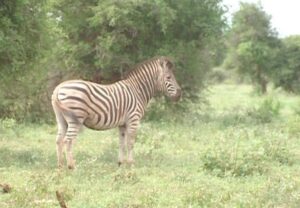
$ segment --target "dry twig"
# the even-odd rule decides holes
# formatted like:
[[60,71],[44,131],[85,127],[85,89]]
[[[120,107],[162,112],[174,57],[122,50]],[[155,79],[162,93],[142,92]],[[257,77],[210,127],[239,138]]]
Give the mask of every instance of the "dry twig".
[[67,206],[64,200],[63,195],[63,194],[58,191],[56,191],[56,196],[58,201],[61,208],[67,208]]
[[4,183],[5,184],[0,184],[0,188],[1,186],[4,193],[8,193],[11,192],[12,187],[8,184]]

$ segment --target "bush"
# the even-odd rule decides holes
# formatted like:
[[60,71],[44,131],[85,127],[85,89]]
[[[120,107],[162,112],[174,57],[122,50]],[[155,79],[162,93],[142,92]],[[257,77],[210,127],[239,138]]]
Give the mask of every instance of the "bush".
[[225,70],[222,68],[214,68],[209,74],[209,78],[212,83],[221,83],[228,79],[231,75],[229,70]]
[[294,36],[290,36],[282,40],[282,44],[280,50],[280,51],[275,60],[277,70],[272,74],[273,81],[276,87],[281,87],[288,92],[291,92],[299,94],[300,92],[300,74],[299,70],[300,64],[300,38],[299,34]]
[[199,92],[204,88],[207,75],[216,58],[213,54],[217,49],[225,26],[224,11],[220,0],[206,1],[149,1],[143,0],[139,1],[131,0],[126,1],[94,0],[83,1],[79,0],[40,1],[36,0],[18,1],[5,0],[1,10],[0,27],[4,29],[0,34],[0,63],[1,67],[0,74],[1,79],[0,86],[0,117],[11,117],[17,120],[27,120],[33,122],[53,120],[49,96],[49,86],[54,79],[50,74],[61,73],[59,81],[69,79],[84,79],[105,84],[118,80],[135,64],[153,57],[162,55],[172,57],[176,67],[175,73],[187,99],[198,98]]
[[[257,135],[252,136],[248,132],[231,130],[224,138],[219,139],[210,147],[209,147],[201,157],[201,161],[203,162],[203,169],[219,177],[223,177],[232,176],[236,177],[249,176],[258,174],[260,175],[269,171],[272,167],[274,163],[279,163],[282,165],[292,165],[294,162],[294,155],[289,151],[289,147],[286,140],[280,135],[273,135],[269,132],[267,132],[260,138],[256,138]],[[244,144],[243,140],[252,141]]]
[[300,130],[299,125],[300,127],[300,114],[297,114],[297,116],[288,120],[286,126],[287,124],[288,133],[289,131],[290,135],[294,135],[294,136],[298,137],[299,133],[300,135]]
[[273,118],[278,117],[280,112],[281,106],[280,102],[271,97],[268,97],[258,106],[249,110],[248,111],[247,115],[263,123],[267,123],[271,122]]
[[214,175],[221,177],[232,176],[236,177],[245,176],[256,174],[261,174],[267,171],[267,167],[266,167],[264,158],[263,157],[263,153],[259,151],[251,150],[249,152],[245,152],[235,148],[239,147],[220,147],[220,146],[216,149],[210,149],[203,155],[201,159],[203,162],[203,169],[210,172]]

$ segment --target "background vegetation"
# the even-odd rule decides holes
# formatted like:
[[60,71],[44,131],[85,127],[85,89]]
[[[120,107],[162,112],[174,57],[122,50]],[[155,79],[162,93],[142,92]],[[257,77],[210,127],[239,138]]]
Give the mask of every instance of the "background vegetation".
[[233,15],[232,24],[228,26],[224,15],[227,9],[220,0],[199,1],[189,0],[182,1],[164,0],[149,1],[141,0],[112,1],[108,0],[101,1],[95,0],[53,0],[49,1],[25,0],[3,0],[0,4],[0,74],[1,78],[0,87],[0,117],[11,118],[22,121],[53,121],[50,99],[53,88],[60,82],[67,79],[80,78],[100,83],[110,83],[121,79],[124,73],[137,63],[154,56],[161,55],[172,57],[177,67],[176,74],[184,91],[184,101],[199,101],[206,97],[202,90],[206,88],[211,74],[222,78],[224,71],[212,73],[211,68],[220,65],[224,68],[238,74],[239,80],[250,81],[258,92],[266,93],[268,84],[272,83],[276,87],[281,87],[288,92],[299,93],[299,54],[300,48],[298,36],[280,39],[270,23],[270,16],[263,11],[262,7],[258,4],[241,3],[240,10]]
[[219,0],[215,0],[196,2],[192,0],[180,1],[163,1],[129,0],[125,1],[71,0],[36,1],[28,0],[4,0],[1,4],[1,26],[0,43],[1,47],[0,72],[2,78],[0,99],[1,113],[2,117],[13,117],[18,120],[25,120],[35,121],[40,119],[49,120],[49,114],[51,110],[49,98],[55,85],[65,79],[82,78],[96,82],[107,83],[119,80],[124,72],[128,71],[134,64],[159,55],[172,56],[177,68],[176,73],[185,91],[185,96],[190,99],[197,97],[200,90],[204,88],[205,77],[214,63],[213,52],[217,50],[217,43],[222,34],[226,22],[222,17],[224,10]]
[[267,93],[267,86],[271,83],[276,87],[280,87],[289,92],[299,93],[299,88],[298,84],[299,78],[299,49],[299,40],[300,36],[293,36],[280,39],[276,31],[272,26],[270,22],[271,18],[263,9],[259,4],[241,3],[240,6],[240,10],[233,15],[232,24],[226,35],[226,40],[227,50],[226,57],[223,64],[224,68],[235,70],[239,75],[241,80],[245,80],[249,79],[251,84],[255,87],[256,91],[263,94]]

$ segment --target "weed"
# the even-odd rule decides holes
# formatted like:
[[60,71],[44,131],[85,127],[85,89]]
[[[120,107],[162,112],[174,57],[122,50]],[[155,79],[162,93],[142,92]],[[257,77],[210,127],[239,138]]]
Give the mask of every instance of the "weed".
[[[260,135],[260,139],[255,136],[246,130],[234,130],[234,132],[228,131],[230,132],[222,136],[226,138],[219,139],[212,145],[206,151],[201,157],[203,164],[203,169],[219,177],[225,177],[230,176],[239,177],[260,174],[258,175],[266,174],[271,168],[274,162],[284,165],[292,165],[294,161],[294,155],[289,151],[289,147],[286,140],[282,134],[276,134],[269,132],[263,132],[264,135]],[[243,140],[247,140],[246,145]],[[267,136],[275,136],[270,138]]]
[[258,107],[252,108],[248,111],[248,116],[252,117],[258,121],[259,121],[262,123],[267,123],[271,122],[274,118],[278,117],[280,112],[281,106],[280,102],[272,97],[269,97],[265,99],[264,100]]
[[292,135],[298,136],[300,133],[300,127],[299,129],[300,123],[300,116],[298,115],[295,116],[295,117],[288,119],[286,123],[286,127],[289,133]]

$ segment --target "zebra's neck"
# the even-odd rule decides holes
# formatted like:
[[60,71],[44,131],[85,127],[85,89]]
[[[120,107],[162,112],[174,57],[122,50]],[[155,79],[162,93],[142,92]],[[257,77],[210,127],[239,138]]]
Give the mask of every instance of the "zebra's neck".
[[130,72],[127,77],[124,81],[128,83],[137,93],[142,102],[146,105],[156,93],[158,90],[158,64],[156,60],[152,60],[152,61],[139,65],[136,69]]

